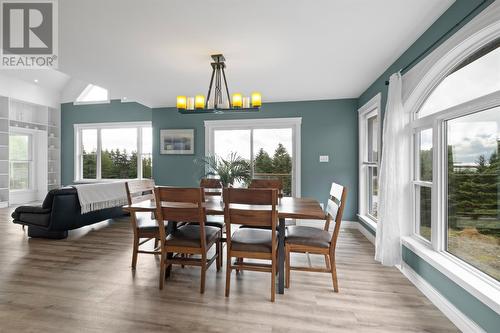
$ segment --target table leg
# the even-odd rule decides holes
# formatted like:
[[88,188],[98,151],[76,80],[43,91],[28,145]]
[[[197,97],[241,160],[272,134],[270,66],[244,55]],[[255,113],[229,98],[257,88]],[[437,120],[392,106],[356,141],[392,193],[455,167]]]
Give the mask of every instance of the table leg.
[[278,238],[278,294],[284,294],[284,286],[285,274],[284,270],[285,270],[284,264],[285,260],[285,248],[284,250],[285,242],[285,221],[284,217],[279,219]]
[[[167,225],[167,235],[168,235],[174,232],[177,228],[177,222],[175,221],[169,221]],[[171,269],[172,266],[169,266],[166,271],[166,278],[170,277]],[[174,254],[170,253],[168,255],[167,253],[167,258],[170,259],[174,256],[172,255]]]

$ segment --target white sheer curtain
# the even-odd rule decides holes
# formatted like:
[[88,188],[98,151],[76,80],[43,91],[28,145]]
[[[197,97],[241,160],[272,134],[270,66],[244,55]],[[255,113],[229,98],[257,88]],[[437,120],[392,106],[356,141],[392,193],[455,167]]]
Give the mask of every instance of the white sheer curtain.
[[411,170],[411,133],[409,129],[410,115],[405,111],[402,100],[402,81],[400,73],[395,73],[390,77],[387,102],[383,126],[383,141],[379,183],[379,205],[376,241],[375,259],[385,265],[393,266],[401,264],[401,236],[407,233],[407,226],[411,224],[410,184]]

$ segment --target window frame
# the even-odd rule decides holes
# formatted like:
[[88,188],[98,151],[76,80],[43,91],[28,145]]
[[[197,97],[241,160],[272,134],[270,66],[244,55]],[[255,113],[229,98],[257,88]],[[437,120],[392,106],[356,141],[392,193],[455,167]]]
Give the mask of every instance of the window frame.
[[[497,91],[418,119],[417,111],[413,113],[413,120],[410,125],[413,140],[412,169],[412,234],[413,241],[403,239],[403,244],[408,245],[412,248],[418,248],[415,244],[430,249],[436,254],[429,256],[431,261],[437,264],[442,264],[444,260],[448,262],[447,272],[467,272],[467,275],[475,280],[474,287],[470,287],[470,281],[463,277],[452,276],[460,281],[459,285],[466,286],[470,289],[472,294],[482,299],[492,295],[491,291],[483,292],[477,290],[495,290],[497,294],[500,293],[500,282],[470,264],[447,251],[447,199],[448,195],[447,172],[447,138],[446,127],[447,121],[500,106],[500,91]],[[432,197],[431,242],[427,241],[416,232],[419,224],[416,213],[418,209],[416,203],[415,176],[418,171],[417,146],[413,133],[426,128],[433,128],[433,179],[431,189]],[[425,249],[416,253],[425,253]],[[500,305],[494,303],[499,309]]]
[[[382,128],[381,105],[381,93],[378,93],[358,110],[358,118],[359,156],[358,160],[359,168],[359,210],[358,217],[364,222],[368,224],[376,231],[377,219],[369,213],[370,193],[370,183],[369,168],[377,168],[378,179],[380,175],[380,164],[382,153]],[[368,120],[374,116],[377,116],[378,120],[377,145],[377,162],[368,161],[368,149],[370,146],[368,140]]]
[[[423,59],[416,64],[403,75],[403,89],[402,93],[405,110],[412,115],[417,111],[438,84],[450,73],[465,60],[486,45],[500,38],[500,23],[497,18],[500,11],[500,3],[493,3],[486,8],[469,22],[432,51]],[[430,244],[421,241],[410,233],[402,237],[402,244],[428,263],[434,268],[494,311],[500,314],[500,287],[499,283],[483,273],[449,254],[434,250]],[[458,327],[465,331],[471,330],[469,325],[462,325]],[[434,159],[433,170],[439,162]],[[441,132],[435,135],[445,135],[441,127]],[[403,269],[410,267],[403,262]],[[420,123],[424,120],[419,119],[414,121]],[[466,108],[467,101],[462,107]],[[435,143],[433,149],[437,151]]]
[[[435,218],[433,208],[435,206],[434,201],[434,190],[436,181],[434,177],[435,167],[434,161],[435,159],[435,138],[434,134],[435,130],[433,126],[429,126],[427,122],[425,122],[420,126],[415,126],[412,123],[411,146],[413,150],[412,157],[412,173],[411,177],[412,181],[411,191],[412,203],[412,234],[421,241],[427,244],[434,244],[433,238],[437,233],[433,226],[436,224],[434,222]],[[432,157],[432,170],[433,176],[432,181],[420,180],[420,134],[422,131],[432,129],[433,152]],[[421,199],[419,197],[420,191],[423,187],[431,189],[431,241],[428,240],[420,234],[420,206],[416,201]]]
[[[117,179],[101,178],[101,154],[102,150],[101,133],[101,129],[137,128],[137,155],[138,159],[137,166],[137,179],[142,179],[143,175],[142,164],[142,157],[144,154],[142,151],[143,146],[142,141],[142,129],[148,127],[152,127],[152,122],[148,121],[143,121],[139,122],[121,122],[99,123],[74,124],[74,182],[83,183],[88,183],[112,181],[127,180],[131,179]],[[84,179],[82,173],[82,129],[97,129],[97,135],[96,166],[96,179]]]
[[[33,138],[33,134],[29,131],[20,128],[15,131],[11,131],[9,134],[9,141],[11,135],[15,135],[26,136],[28,137],[28,160],[13,160],[9,158],[8,162],[9,164],[9,191],[18,193],[25,192],[34,192],[37,186],[36,181],[34,163],[35,163],[34,152],[35,148],[34,145],[35,143]],[[12,163],[28,163],[28,188],[20,189],[10,189],[10,179],[11,173]]]
[[[289,118],[270,118],[248,119],[222,120],[204,120],[205,130],[205,157],[214,152],[214,130],[235,130],[244,129],[248,130],[263,129],[292,128],[292,196],[297,197],[301,197],[301,127],[302,117],[291,117]],[[252,137],[253,131],[251,131],[251,138],[252,143],[250,147],[251,156],[253,156],[253,139]]]
[[[111,102],[109,95],[109,90],[100,86],[92,84],[87,84],[85,87],[73,103],[75,105],[82,105],[103,104],[110,104]],[[83,96],[88,94],[94,87],[97,87],[106,90],[107,99],[103,100],[98,100],[82,101],[78,99],[82,99]]]

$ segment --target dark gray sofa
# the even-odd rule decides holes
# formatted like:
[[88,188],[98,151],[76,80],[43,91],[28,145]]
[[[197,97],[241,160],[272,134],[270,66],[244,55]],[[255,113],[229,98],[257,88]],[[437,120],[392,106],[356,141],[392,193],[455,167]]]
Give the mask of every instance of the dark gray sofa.
[[32,237],[56,239],[62,239],[67,237],[68,231],[109,219],[125,215],[125,213],[121,207],[110,208],[92,212],[81,214],[79,201],[77,191],[74,187],[66,187],[49,191],[41,206],[18,206],[12,214],[13,222],[22,225],[28,226],[28,236]]

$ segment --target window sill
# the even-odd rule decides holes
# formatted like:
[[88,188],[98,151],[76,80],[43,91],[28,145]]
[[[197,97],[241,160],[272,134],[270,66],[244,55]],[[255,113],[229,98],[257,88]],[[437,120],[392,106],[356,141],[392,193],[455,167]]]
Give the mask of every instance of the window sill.
[[102,101],[93,101],[79,102],[77,101],[73,102],[73,105],[90,105],[105,104],[109,104],[112,102],[109,100],[104,100]]
[[76,184],[87,184],[102,183],[121,182],[125,182],[134,180],[138,180],[140,178],[135,178],[131,179],[98,179],[100,180],[94,179],[74,179],[73,183]]
[[402,238],[402,244],[427,262],[436,269],[497,313],[500,313],[500,283],[476,271],[465,264],[463,264],[447,253],[435,251],[427,244],[415,237],[408,236]]
[[38,190],[30,189],[14,189],[9,191],[13,194],[25,194],[36,193],[37,191]]
[[377,224],[373,219],[366,215],[359,214],[357,215],[360,220],[375,232],[376,232],[377,228]]

